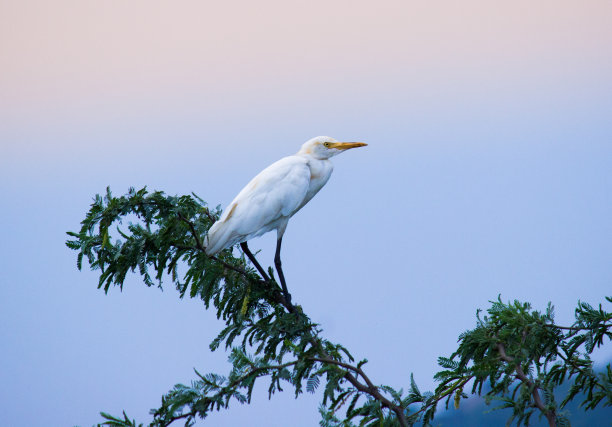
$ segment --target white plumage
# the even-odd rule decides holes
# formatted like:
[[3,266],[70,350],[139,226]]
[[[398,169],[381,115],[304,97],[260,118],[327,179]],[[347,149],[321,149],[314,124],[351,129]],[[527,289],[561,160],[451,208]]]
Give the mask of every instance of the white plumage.
[[209,229],[206,245],[206,254],[213,255],[224,249],[251,239],[272,230],[277,229],[278,240],[281,240],[289,219],[307,203],[327,182],[333,170],[333,166],[329,158],[347,149],[367,145],[363,143],[341,143],[330,137],[320,136],[305,142],[299,152],[294,155],[283,158],[269,166],[252,179],[240,192],[223,212],[222,217]]

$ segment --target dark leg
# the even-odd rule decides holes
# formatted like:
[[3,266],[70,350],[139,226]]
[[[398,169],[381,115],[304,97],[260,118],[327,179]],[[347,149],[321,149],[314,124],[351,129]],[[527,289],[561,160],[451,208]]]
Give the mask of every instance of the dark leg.
[[244,242],[240,244],[243,251],[247,256],[253,265],[254,265],[261,275],[266,282],[269,282],[270,280],[269,276],[267,275],[265,271],[258,262],[254,255],[251,252],[248,247],[247,242]]
[[278,273],[281,283],[282,288],[285,295],[285,299],[286,299],[289,305],[291,305],[291,297],[288,291],[282,267],[280,255],[282,240],[282,235],[277,241],[276,251],[274,260],[276,269]]

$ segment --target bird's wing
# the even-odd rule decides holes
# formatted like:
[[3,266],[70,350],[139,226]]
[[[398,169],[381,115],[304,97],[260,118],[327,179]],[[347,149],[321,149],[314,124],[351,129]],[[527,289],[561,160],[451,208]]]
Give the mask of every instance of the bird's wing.
[[311,175],[307,160],[299,156],[290,156],[277,161],[261,172],[248,183],[224,211],[220,219],[211,228],[208,235],[208,252],[212,254],[234,244],[262,234],[275,228],[275,223],[284,217],[289,218],[302,204],[309,188]]

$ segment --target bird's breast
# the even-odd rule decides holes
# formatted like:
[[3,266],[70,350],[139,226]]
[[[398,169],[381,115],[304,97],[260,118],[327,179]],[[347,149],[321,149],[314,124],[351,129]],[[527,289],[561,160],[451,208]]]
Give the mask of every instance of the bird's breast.
[[328,160],[312,160],[307,163],[310,169],[310,179],[309,188],[305,198],[304,204],[308,202],[326,183],[329,179],[333,170],[333,164]]
[[323,185],[329,178],[333,169],[333,166],[331,162],[327,160],[310,160],[308,164],[310,171],[310,176],[311,182],[316,182],[323,181]]

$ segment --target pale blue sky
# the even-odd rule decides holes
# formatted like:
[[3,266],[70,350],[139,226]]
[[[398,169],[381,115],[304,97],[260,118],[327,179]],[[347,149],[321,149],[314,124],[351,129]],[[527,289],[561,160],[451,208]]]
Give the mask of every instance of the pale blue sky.
[[[99,421],[99,410],[118,414],[123,409],[142,422],[174,383],[191,381],[194,369],[227,373],[226,353],[207,349],[221,324],[198,301],[180,300],[171,286],[163,293],[131,278],[124,291],[98,292],[96,274],[76,271],[75,255],[64,246],[66,230],[76,230],[94,194],[110,185],[116,195],[143,185],[172,194],[196,193],[213,205],[226,205],[250,178],[270,163],[297,150],[303,141],[319,134],[370,145],[334,158],[335,171],[326,187],[290,222],[283,244],[283,264],[293,298],[323,328],[326,336],[347,346],[357,358],[369,358],[368,371],[375,382],[407,387],[411,371],[423,389],[432,389],[437,357],[454,351],[458,334],[474,325],[474,312],[496,298],[530,300],[538,309],[553,300],[560,322],[570,323],[578,298],[595,304],[610,294],[612,274],[612,48],[600,15],[610,11],[604,8],[573,15],[566,8],[556,16],[545,9],[523,19],[519,11],[505,30],[516,28],[516,34],[499,34],[499,41],[515,48],[482,57],[468,42],[455,56],[447,45],[431,47],[431,62],[412,66],[407,58],[413,50],[423,62],[430,58],[414,47],[390,49],[381,68],[373,46],[361,57],[357,46],[330,44],[319,62],[311,50],[297,75],[285,69],[282,81],[251,76],[250,61],[220,83],[183,81],[171,73],[147,80],[147,68],[127,67],[135,86],[122,81],[106,93],[87,78],[96,70],[77,66],[73,93],[68,65],[65,74],[53,59],[54,45],[47,46],[38,61],[55,72],[29,77],[37,86],[12,75],[2,80],[2,90],[15,96],[1,100],[0,215],[3,224],[0,287],[0,375],[3,422],[10,426],[89,425]],[[251,406],[238,406],[211,417],[211,425],[285,426],[311,426],[317,424],[319,395],[293,399],[291,392],[267,400],[263,383]],[[250,243],[264,265],[272,264],[274,237],[270,234]],[[383,24],[388,19],[398,38],[411,39],[411,30],[393,21],[388,10],[373,10]],[[498,28],[478,26],[494,50]],[[15,43],[9,53],[30,72]],[[226,52],[239,65],[243,50]],[[612,350],[606,349],[596,360],[610,360]],[[446,38],[469,31],[459,25]],[[354,27],[367,40],[368,27]],[[556,40],[575,40],[565,48]],[[117,39],[133,37],[124,29]],[[401,52],[395,70],[393,52]],[[158,92],[157,82],[170,81]],[[311,47],[307,40],[293,48]]]

